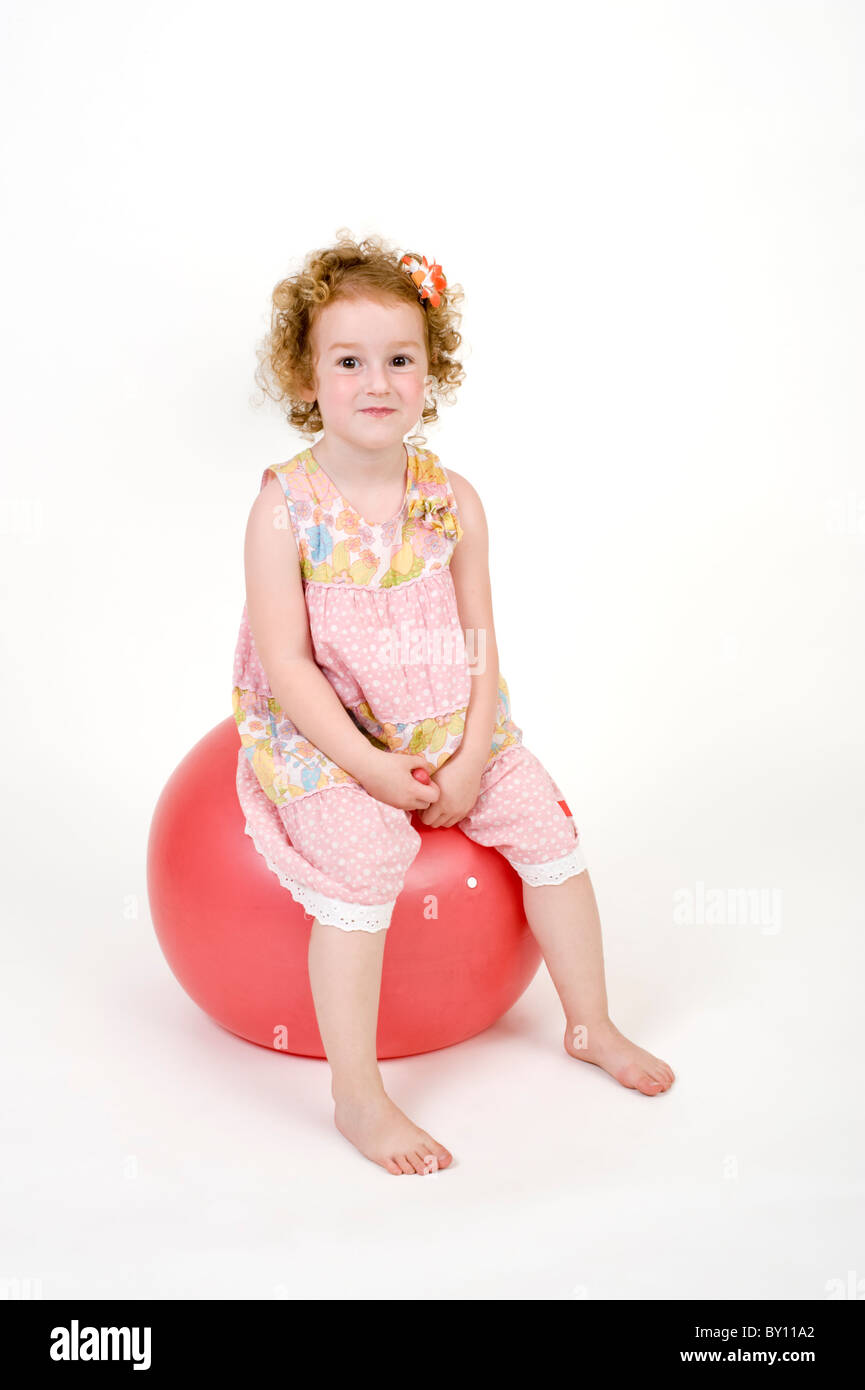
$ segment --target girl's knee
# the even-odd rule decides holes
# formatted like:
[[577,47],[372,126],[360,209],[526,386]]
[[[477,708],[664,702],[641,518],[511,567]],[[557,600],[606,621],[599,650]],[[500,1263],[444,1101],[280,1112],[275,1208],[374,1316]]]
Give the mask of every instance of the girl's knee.
[[[325,875],[337,898],[366,906],[392,903],[401,891],[405,876],[420,847],[421,837],[411,824],[407,813],[378,801],[357,788],[335,788],[319,792],[285,809],[282,819],[294,847],[314,870]],[[342,921],[334,922],[331,912],[331,924],[344,925]]]

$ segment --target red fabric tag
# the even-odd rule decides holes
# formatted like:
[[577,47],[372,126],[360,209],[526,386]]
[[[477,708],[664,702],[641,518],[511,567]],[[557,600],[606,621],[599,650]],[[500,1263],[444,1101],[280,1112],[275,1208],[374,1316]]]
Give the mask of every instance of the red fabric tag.
[[566,800],[562,799],[557,802],[563,811],[566,816],[572,818],[572,814],[565,801]]

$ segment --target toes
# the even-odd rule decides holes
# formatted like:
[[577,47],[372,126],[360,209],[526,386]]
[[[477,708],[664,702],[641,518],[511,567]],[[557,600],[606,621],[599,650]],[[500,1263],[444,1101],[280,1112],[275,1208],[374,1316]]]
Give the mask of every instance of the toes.
[[658,1059],[654,1059],[654,1063],[651,1067],[646,1069],[645,1074],[648,1080],[657,1084],[664,1090],[668,1089],[672,1083],[673,1077],[671,1069],[663,1062]]
[[415,1149],[392,1155],[385,1162],[388,1171],[394,1174],[409,1174],[426,1175],[446,1166],[451,1162],[452,1156],[447,1150],[432,1149],[428,1144],[419,1144]]
[[640,1091],[647,1094],[655,1094],[660,1083],[644,1066],[637,1063],[630,1063],[614,1076],[619,1081],[623,1086]]
[[659,1090],[663,1088],[664,1082],[644,1071],[637,1083],[637,1088],[645,1094],[650,1095],[657,1094]]
[[418,1146],[417,1152],[421,1153],[425,1158],[430,1168],[430,1159],[435,1158],[438,1169],[447,1166],[452,1160],[451,1153],[429,1136],[424,1143]]

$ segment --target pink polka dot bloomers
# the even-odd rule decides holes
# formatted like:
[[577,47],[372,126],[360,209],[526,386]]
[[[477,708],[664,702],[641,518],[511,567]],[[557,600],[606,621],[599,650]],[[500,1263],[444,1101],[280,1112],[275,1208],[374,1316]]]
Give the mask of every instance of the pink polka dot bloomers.
[[[260,489],[275,475],[282,486],[297,547],[315,659],[358,729],[379,749],[425,756],[431,771],[443,765],[462,743],[472,679],[450,566],[451,556],[463,533],[450,480],[434,452],[407,446],[406,488],[401,512],[385,523],[369,524],[345,501],[308,447],[283,464],[264,468]],[[244,603],[234,662],[233,707],[240,738],[236,785],[248,835],[266,863],[309,916],[347,930],[379,931],[389,926],[394,905],[422,841],[409,812],[376,800],[348,773],[302,735],[277,702],[255,648]],[[475,805],[456,826],[471,839],[502,853],[523,881],[534,885],[559,883],[587,868],[578,832],[559,786],[522,742],[522,731],[511,719],[508,686],[499,674],[496,724]]]

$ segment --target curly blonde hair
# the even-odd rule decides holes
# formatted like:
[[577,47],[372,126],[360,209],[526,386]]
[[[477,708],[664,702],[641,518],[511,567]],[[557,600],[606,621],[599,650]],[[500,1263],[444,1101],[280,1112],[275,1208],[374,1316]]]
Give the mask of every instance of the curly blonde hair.
[[[346,228],[339,228],[335,245],[310,252],[298,273],[279,282],[273,290],[270,328],[256,353],[259,363],[254,379],[268,396],[284,405],[289,424],[309,437],[324,428],[317,400],[310,403],[299,398],[298,389],[314,390],[314,367],[312,353],[312,327],[323,306],[341,299],[373,298],[381,303],[401,301],[418,305],[423,316],[428,372],[434,382],[420,418],[423,426],[438,420],[438,400],[453,404],[453,393],[465,377],[461,362],[454,356],[462,340],[456,325],[462,317],[456,306],[465,299],[461,286],[448,284],[440,293],[438,307],[419,297],[417,286],[399,262],[403,253],[388,248],[379,236],[371,235],[357,243]],[[424,446],[427,437],[420,433],[410,436],[414,444]]]

